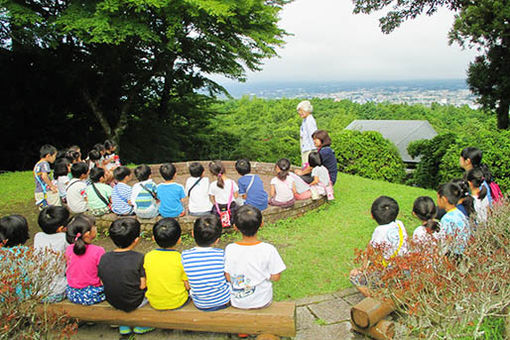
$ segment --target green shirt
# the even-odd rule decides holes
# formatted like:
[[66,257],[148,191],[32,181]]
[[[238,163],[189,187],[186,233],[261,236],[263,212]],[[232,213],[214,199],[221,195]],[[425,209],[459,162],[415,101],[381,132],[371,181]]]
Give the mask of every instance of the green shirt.
[[[93,210],[105,208],[107,205],[99,198],[91,184],[86,189],[86,193],[88,202],[88,206],[89,210]],[[109,202],[111,197],[112,191],[112,187],[108,185],[101,183],[93,183],[101,195]]]

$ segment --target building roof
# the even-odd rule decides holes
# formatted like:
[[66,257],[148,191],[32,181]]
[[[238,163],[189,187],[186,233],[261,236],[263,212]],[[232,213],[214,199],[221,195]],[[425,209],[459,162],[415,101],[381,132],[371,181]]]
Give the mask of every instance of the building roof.
[[409,163],[418,163],[420,159],[418,157],[414,159],[408,154],[407,149],[408,146],[412,141],[424,139],[431,139],[437,135],[437,133],[433,128],[428,121],[424,120],[353,120],[345,129],[349,130],[366,131],[377,131],[385,138],[390,140],[395,144],[399,151],[403,161]]

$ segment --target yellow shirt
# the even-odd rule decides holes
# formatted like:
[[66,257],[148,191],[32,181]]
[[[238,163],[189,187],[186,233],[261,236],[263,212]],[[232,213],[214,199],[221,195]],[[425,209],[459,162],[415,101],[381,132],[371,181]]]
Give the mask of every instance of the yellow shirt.
[[157,249],[151,251],[145,255],[144,263],[144,267],[146,274],[147,289],[146,296],[151,306],[155,309],[163,310],[166,309],[174,309],[183,305],[188,300],[188,293],[183,282],[188,280],[183,268],[181,260],[181,255],[178,251],[170,249]]

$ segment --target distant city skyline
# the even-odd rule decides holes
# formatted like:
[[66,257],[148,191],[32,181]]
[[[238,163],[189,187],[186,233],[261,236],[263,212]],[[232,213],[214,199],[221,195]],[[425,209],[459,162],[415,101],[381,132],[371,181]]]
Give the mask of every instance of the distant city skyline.
[[[351,0],[297,0],[285,6],[281,13],[280,27],[293,35],[285,37],[286,45],[278,49],[279,58],[267,59],[260,72],[249,72],[247,82],[252,83],[272,81],[345,81],[435,79],[465,79],[467,67],[477,53],[473,50],[463,50],[456,44],[448,45],[448,34],[454,19],[454,12],[443,9],[432,16],[424,15],[404,23],[391,34],[385,35],[380,31],[378,19],[383,13],[368,15],[352,13],[353,5]],[[231,80],[213,75],[213,79],[223,84],[232,84]]]

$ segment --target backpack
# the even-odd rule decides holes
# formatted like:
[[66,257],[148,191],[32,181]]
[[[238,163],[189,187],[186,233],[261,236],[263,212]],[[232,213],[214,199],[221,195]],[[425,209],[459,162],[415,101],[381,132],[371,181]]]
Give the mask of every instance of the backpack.
[[494,202],[496,202],[500,201],[503,197],[503,195],[498,184],[493,181],[489,183],[489,185],[491,196]]

